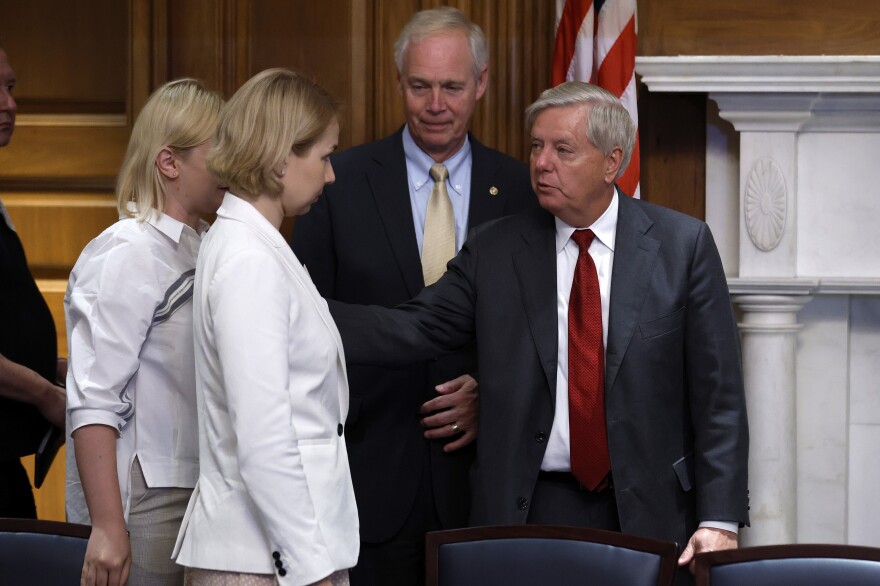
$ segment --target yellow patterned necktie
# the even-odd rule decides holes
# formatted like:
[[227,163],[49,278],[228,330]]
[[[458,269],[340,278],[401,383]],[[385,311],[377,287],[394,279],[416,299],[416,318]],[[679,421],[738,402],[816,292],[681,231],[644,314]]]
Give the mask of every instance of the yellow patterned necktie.
[[442,276],[446,269],[447,262],[455,256],[455,224],[452,206],[446,187],[448,172],[444,165],[437,163],[430,168],[430,175],[435,182],[429,199],[425,219],[422,255],[422,264],[425,286],[432,284]]

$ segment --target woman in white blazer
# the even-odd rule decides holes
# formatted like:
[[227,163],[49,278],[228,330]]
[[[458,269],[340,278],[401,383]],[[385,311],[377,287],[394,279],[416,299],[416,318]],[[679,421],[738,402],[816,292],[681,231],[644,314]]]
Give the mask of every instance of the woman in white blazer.
[[200,457],[200,477],[178,537],[177,562],[186,567],[188,585],[236,584],[348,584],[348,569],[356,564],[359,549],[358,522],[343,433],[348,407],[348,386],[341,340],[326,305],[279,231],[283,218],[305,213],[335,176],[328,157],[336,147],[339,132],[337,103],[320,85],[289,71],[275,68],[256,75],[233,96],[221,114],[216,142],[208,157],[208,167],[230,188],[201,249],[196,272],[194,313]]

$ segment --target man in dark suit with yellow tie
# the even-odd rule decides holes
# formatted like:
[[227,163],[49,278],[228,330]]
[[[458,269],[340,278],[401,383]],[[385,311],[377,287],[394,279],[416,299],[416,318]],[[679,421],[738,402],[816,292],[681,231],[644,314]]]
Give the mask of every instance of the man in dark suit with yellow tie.
[[[389,363],[429,357],[477,340],[481,391],[478,451],[472,475],[471,525],[557,523],[608,529],[677,542],[685,548],[678,563],[689,565],[695,552],[736,547],[738,527],[748,522],[747,491],[748,433],[737,328],[720,259],[708,227],[694,218],[626,196],[614,185],[631,157],[635,128],[627,112],[614,95],[589,84],[570,82],[546,91],[526,112],[531,136],[531,180],[541,208],[488,224],[472,234],[443,277],[411,301],[395,309],[367,308],[331,303],[349,363]],[[692,578],[682,569],[676,580],[685,584]]]
[[[395,45],[399,90],[403,98],[407,124],[395,133],[379,141],[356,147],[331,157],[337,178],[307,215],[297,219],[293,234],[293,251],[307,267],[318,290],[327,298],[353,303],[393,306],[409,299],[438,278],[464,241],[468,230],[484,222],[536,207],[525,164],[482,145],[468,130],[477,103],[488,83],[488,49],[482,30],[453,7],[417,13],[404,28]],[[473,460],[477,396],[475,349],[471,345],[437,360],[417,361],[391,369],[352,366],[349,370],[351,401],[345,431],[361,526],[361,556],[351,575],[352,586],[412,586],[424,582],[424,535],[427,530],[461,527],[466,523],[469,506],[468,473]]]

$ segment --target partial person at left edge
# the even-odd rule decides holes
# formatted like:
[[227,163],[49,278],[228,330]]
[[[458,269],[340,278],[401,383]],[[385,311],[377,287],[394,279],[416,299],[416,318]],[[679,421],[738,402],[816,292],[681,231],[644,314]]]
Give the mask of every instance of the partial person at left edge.
[[170,559],[174,542],[199,472],[193,336],[192,298],[196,259],[208,225],[203,218],[217,211],[225,191],[207,169],[204,161],[215,132],[223,99],[194,79],[183,79],[164,84],[151,95],[134,124],[117,183],[117,206],[121,217],[86,246],[72,270],[65,299],[69,358],[67,407],[69,438],[66,498],[68,521],[93,525],[82,570],[82,586],[182,586],[183,570]]
[[[8,213],[0,199],[0,331],[0,517],[37,518],[32,487],[19,458],[35,453],[50,424],[64,429],[65,391],[54,381],[62,380],[66,374],[66,360],[58,358],[55,326],[50,311],[29,270],[23,247]],[[8,146],[14,130],[17,106],[12,94],[17,79],[4,50],[0,46],[0,147]]]

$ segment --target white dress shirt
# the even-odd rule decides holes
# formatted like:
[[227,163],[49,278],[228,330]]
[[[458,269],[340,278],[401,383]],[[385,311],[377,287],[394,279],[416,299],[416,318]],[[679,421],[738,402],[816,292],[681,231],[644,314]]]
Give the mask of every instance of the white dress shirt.
[[[64,301],[69,351],[67,386],[68,433],[95,423],[112,427],[119,433],[116,446],[118,477],[126,519],[129,511],[130,469],[135,456],[139,459],[148,487],[194,488],[198,475],[198,447],[192,321],[192,296],[195,266],[202,235],[209,225],[203,222],[198,232],[167,215],[155,213],[144,222],[126,218],[115,223],[87,245],[72,270]],[[68,521],[89,524],[89,516],[76,467],[72,440],[68,436],[67,501]]]
[[[569,298],[580,247],[570,238],[576,228],[566,225],[560,218],[555,218],[556,225],[557,299],[557,324],[558,347],[555,414],[542,465],[542,471],[571,471],[569,432],[568,378],[568,322]],[[618,196],[616,192],[607,210],[589,227],[596,234],[588,250],[596,266],[599,285],[602,314],[603,346],[607,346],[607,337],[609,313],[611,280],[618,211]]]
[[[557,300],[558,346],[555,414],[541,469],[545,471],[571,471],[570,452],[568,385],[568,322],[569,298],[580,248],[571,237],[577,228],[570,226],[556,217]],[[596,267],[601,299],[603,346],[607,347],[607,343],[611,282],[617,227],[619,193],[617,189],[607,210],[589,227],[596,235],[588,249]],[[699,527],[712,527],[738,532],[738,524],[715,521],[702,521]]]

